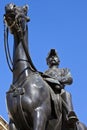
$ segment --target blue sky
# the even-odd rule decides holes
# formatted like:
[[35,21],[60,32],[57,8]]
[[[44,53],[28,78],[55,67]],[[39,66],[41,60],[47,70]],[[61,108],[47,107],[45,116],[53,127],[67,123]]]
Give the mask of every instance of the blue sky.
[[[9,88],[11,83],[12,83],[12,74],[9,69],[7,65],[6,60],[4,49],[4,39],[3,34],[4,30],[3,21],[4,8],[6,4],[12,2],[16,4],[21,6],[27,4],[29,5],[29,9],[28,16],[29,14],[31,20],[29,24],[29,46],[30,54],[34,64],[38,70],[43,72],[48,68],[46,64],[46,60],[45,59],[48,53],[48,52],[51,48],[55,48],[57,51],[61,60],[60,67],[66,68],[66,67],[70,69],[72,74],[73,79],[74,81],[72,85],[68,86],[66,86],[67,91],[68,91],[72,94],[72,98],[74,109],[80,121],[85,123],[87,125],[87,94],[87,41],[87,0],[33,0],[35,1],[27,0],[4,0],[1,2],[0,9],[0,61],[0,115],[6,119],[8,122],[8,116],[6,106],[5,95],[6,97],[6,92]],[[13,39],[11,38],[10,37],[9,42],[11,52],[12,54]]]

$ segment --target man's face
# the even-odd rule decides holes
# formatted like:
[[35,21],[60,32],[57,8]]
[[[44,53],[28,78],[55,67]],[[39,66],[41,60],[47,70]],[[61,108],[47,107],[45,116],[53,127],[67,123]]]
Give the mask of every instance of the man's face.
[[56,55],[54,56],[49,57],[48,61],[48,65],[51,66],[55,65],[59,65],[59,61],[57,56]]

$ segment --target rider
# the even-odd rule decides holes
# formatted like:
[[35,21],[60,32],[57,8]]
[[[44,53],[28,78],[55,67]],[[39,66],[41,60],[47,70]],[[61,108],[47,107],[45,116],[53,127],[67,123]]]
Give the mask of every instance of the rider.
[[[71,94],[64,89],[65,87],[65,85],[69,85],[72,84],[73,80],[71,76],[71,74],[69,70],[70,69],[64,68],[58,68],[60,61],[60,60],[55,49],[51,49],[49,53],[48,52],[48,57],[46,58],[47,64],[49,67],[50,68],[46,71],[45,72],[44,74],[48,76],[48,77],[45,78],[45,79],[48,83],[52,83],[51,87],[54,91],[56,95],[57,94],[59,93],[61,95],[63,103],[63,105],[67,112],[66,120],[68,124],[72,124],[73,125],[77,120],[78,122],[78,119],[74,111],[73,110],[72,102],[71,98]],[[54,84],[56,85],[53,85]]]

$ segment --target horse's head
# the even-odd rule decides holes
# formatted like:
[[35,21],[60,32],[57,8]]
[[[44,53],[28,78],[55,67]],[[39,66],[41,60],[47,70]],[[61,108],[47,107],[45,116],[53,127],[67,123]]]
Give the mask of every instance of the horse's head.
[[4,20],[7,25],[7,26],[10,30],[12,34],[19,32],[20,32],[23,31],[21,32],[25,31],[26,25],[26,23],[30,20],[28,16],[27,18],[27,14],[28,6],[26,5],[22,7],[19,7],[12,3],[8,4],[5,6],[5,9]]

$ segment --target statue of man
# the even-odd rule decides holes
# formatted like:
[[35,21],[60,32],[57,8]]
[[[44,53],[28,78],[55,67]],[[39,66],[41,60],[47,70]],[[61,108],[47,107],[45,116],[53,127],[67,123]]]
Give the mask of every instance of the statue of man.
[[60,94],[62,98],[63,102],[63,105],[66,111],[66,122],[71,125],[71,124],[74,125],[78,119],[73,109],[72,101],[71,96],[71,94],[64,89],[65,87],[65,85],[69,85],[72,84],[73,80],[69,69],[67,68],[58,68],[60,61],[60,60],[57,53],[55,49],[51,49],[49,53],[48,54],[47,59],[46,57],[47,64],[49,67],[50,68],[46,71],[45,71],[44,75],[48,75],[47,76],[45,79],[51,86],[51,87],[55,93],[56,94]]

